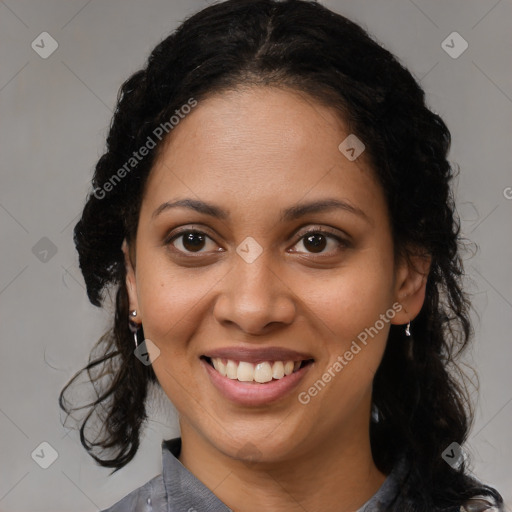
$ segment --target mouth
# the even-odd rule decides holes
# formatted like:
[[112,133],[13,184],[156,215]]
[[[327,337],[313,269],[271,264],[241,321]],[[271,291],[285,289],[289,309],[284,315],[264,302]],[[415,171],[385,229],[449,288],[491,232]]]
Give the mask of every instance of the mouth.
[[207,376],[208,380],[222,397],[234,404],[245,407],[265,407],[271,403],[289,399],[293,392],[312,370],[315,360],[310,353],[300,352],[283,347],[275,346],[233,346],[213,349],[199,357],[200,363]]
[[263,385],[276,381],[282,380],[308,366],[314,362],[313,358],[294,360],[269,360],[253,362],[219,357],[211,357],[204,355],[199,358],[206,362],[215,372],[228,379],[246,383],[259,384]]

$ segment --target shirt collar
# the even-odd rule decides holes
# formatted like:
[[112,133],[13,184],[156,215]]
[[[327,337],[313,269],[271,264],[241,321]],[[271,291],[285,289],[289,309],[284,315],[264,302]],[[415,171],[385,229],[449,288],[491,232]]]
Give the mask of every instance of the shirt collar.
[[168,440],[162,442],[162,455],[163,469],[162,474],[168,498],[168,510],[181,510],[186,511],[191,509],[195,509],[202,512],[233,512],[223,502],[182,464],[178,458],[181,451],[181,438],[177,438]]

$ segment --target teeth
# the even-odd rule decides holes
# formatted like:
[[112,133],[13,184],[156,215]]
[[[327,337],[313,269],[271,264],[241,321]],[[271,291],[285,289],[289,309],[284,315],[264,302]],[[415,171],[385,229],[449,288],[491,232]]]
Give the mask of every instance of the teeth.
[[268,382],[272,380],[272,368],[269,362],[263,362],[257,364],[254,370],[254,379],[256,382],[263,383]]
[[279,361],[276,361],[272,366],[272,377],[275,379],[279,379],[283,378],[285,374],[284,370],[284,366],[283,362]]
[[236,361],[228,359],[212,358],[211,360],[214,367],[220,374],[233,380],[237,380],[243,382],[253,382],[264,383],[269,382],[273,379],[278,380],[298,370],[301,365],[301,361],[277,361],[273,362],[269,361],[257,363],[255,366],[253,363],[242,361]]
[[[232,360],[228,360],[226,366],[226,376],[231,379],[237,379],[237,373],[238,365],[233,361]],[[214,362],[214,366],[215,368],[215,364]]]
[[254,380],[254,366],[250,363],[241,361],[238,365],[237,377],[239,381],[248,382]]
[[227,374],[227,372],[226,363],[225,365],[221,358],[217,358],[216,361],[217,361],[215,367],[220,374],[224,376],[228,375]]

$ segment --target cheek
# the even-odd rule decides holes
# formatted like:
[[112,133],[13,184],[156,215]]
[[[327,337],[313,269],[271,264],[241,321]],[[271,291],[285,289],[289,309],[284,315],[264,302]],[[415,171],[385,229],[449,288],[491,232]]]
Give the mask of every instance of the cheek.
[[137,287],[139,302],[141,309],[145,336],[155,342],[160,349],[171,355],[178,356],[198,326],[201,318],[208,314],[208,293],[223,276],[223,271],[213,267],[202,270],[198,268],[179,268],[164,255],[158,255],[152,254],[148,251],[147,255],[142,252],[138,259],[137,280]]
[[300,293],[309,311],[320,320],[327,335],[326,339],[339,342],[347,342],[354,338],[367,327],[373,326],[378,319],[383,314],[391,307],[393,299],[393,267],[390,259],[368,251],[367,255],[359,255],[336,272],[329,271],[323,278],[321,273],[301,279]]
[[[345,406],[340,409],[356,407],[357,403],[370,387],[383,356],[390,327],[390,320],[394,317],[393,302],[393,268],[392,253],[375,248],[360,253],[335,273],[330,272],[327,278],[312,277],[301,281],[301,296],[305,299],[310,318],[315,320],[318,335],[317,339],[322,345],[323,359],[319,371],[328,382],[329,389],[317,403],[318,408],[327,407],[331,400]],[[386,248],[384,243],[379,247]]]
[[[308,308],[317,319],[318,340],[322,345],[323,356],[318,366],[318,373],[309,385],[299,390],[305,393],[315,417],[322,417],[336,425],[359,408],[370,392],[375,374],[380,364],[385,349],[390,326],[390,321],[393,317],[390,271],[386,266],[378,266],[374,261],[373,272],[368,272],[368,267],[362,268],[356,265],[350,269],[346,268],[337,278],[329,278],[315,295],[309,295]],[[307,294],[308,286],[307,281],[303,292]]]
[[192,414],[195,408],[190,405],[200,401],[201,397],[194,384],[193,371],[197,364],[194,351],[190,349],[190,340],[198,326],[200,318],[207,314],[204,298],[215,281],[204,272],[201,276],[197,272],[193,274],[192,269],[176,268],[164,257],[147,254],[147,258],[140,257],[137,279],[137,286],[142,315],[145,337],[155,343],[160,351],[159,356],[153,363],[153,369],[160,385],[175,407],[181,412],[188,411],[186,415]]

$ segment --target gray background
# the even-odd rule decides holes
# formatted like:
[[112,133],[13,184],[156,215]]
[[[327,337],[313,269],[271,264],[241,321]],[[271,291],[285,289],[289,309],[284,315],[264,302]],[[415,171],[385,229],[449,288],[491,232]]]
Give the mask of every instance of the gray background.
[[[0,511],[92,511],[108,506],[160,472],[160,440],[177,435],[175,412],[158,393],[138,456],[128,466],[110,478],[108,469],[98,467],[82,448],[76,432],[61,425],[57,396],[63,385],[85,362],[90,349],[107,325],[110,312],[99,310],[88,304],[72,241],[72,230],[89,188],[93,167],[101,155],[118,88],[128,76],[142,66],[150,50],[189,14],[207,4],[198,0],[71,0],[7,0],[0,2],[0,82],[1,156],[0,223],[1,234],[0,297],[1,356],[0,361]],[[456,191],[464,234],[479,245],[478,253],[467,256],[468,288],[474,297],[476,344],[465,359],[478,370],[481,388],[476,420],[467,449],[472,454],[475,473],[485,482],[494,484],[509,501],[512,497],[510,424],[512,417],[511,336],[512,290],[510,264],[512,260],[511,191],[512,75],[510,66],[512,5],[510,0],[446,1],[396,0],[350,1],[330,0],[322,3],[358,22],[401,59],[425,87],[430,106],[444,118],[454,136],[450,160],[462,168]],[[58,452],[58,457],[48,469],[42,469],[30,455],[45,440]],[[45,30],[58,42],[58,50],[45,60],[30,45]],[[457,59],[449,56],[441,43],[456,30],[470,45]],[[461,42],[446,43],[458,50]],[[48,449],[39,460],[49,457]]]

